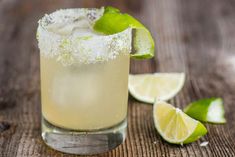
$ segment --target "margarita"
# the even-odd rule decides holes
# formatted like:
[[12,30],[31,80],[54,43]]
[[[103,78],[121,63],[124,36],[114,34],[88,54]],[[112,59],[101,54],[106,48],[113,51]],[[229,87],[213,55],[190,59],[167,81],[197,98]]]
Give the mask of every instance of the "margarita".
[[[60,10],[45,16],[39,21],[37,36],[40,52],[41,90],[42,116],[42,136],[45,143],[51,147],[60,151],[77,154],[94,154],[103,152],[114,148],[123,142],[125,138],[128,97],[128,81],[130,56],[138,58],[148,58],[153,56],[153,51],[154,47],[152,38],[148,30],[140,23],[132,17],[125,14],[121,14],[117,9],[109,7],[98,9],[70,9]],[[119,16],[125,19],[118,24],[122,25],[121,29],[115,29],[116,25],[107,25],[110,14],[114,21],[121,18],[117,17]],[[134,36],[132,34],[133,28],[136,32]],[[120,23],[125,21],[125,26]],[[110,32],[106,33],[107,27]],[[131,53],[134,49],[135,54]]]

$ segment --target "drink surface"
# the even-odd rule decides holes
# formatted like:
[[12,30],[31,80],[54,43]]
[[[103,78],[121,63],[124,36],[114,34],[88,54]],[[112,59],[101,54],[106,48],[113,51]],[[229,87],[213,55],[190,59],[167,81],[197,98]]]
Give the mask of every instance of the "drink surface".
[[105,35],[96,33],[92,29],[93,21],[100,16],[98,12],[95,16],[92,10],[74,9],[61,10],[46,16],[39,22],[38,35],[40,52],[41,88],[42,114],[45,119],[54,125],[64,128],[76,130],[88,130],[101,129],[113,126],[121,122],[125,119],[127,112],[128,91],[129,57],[131,46],[131,30],[127,30],[113,35]]

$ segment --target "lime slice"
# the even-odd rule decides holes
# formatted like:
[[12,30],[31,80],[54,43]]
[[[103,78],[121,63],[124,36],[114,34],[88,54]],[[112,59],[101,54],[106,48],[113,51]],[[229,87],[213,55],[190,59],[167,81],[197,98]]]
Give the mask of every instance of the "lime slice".
[[141,101],[148,103],[154,103],[155,99],[165,101],[170,99],[174,97],[182,88],[184,84],[185,80],[185,74],[183,73],[157,73],[153,74],[147,74],[129,75],[129,83],[128,87],[131,94],[134,97],[138,100]]
[[203,124],[198,121],[193,119],[180,110],[180,109],[176,108],[169,104],[165,102],[161,101],[156,101],[154,104],[153,114],[155,126],[158,132],[162,137],[165,140],[170,143],[177,144],[185,144],[190,143],[195,141],[207,133],[207,129],[205,128]]
[[224,111],[223,102],[221,98],[205,98],[207,99],[202,99],[194,102],[188,105],[184,110],[185,113],[194,118],[200,121],[206,122],[217,123],[225,123],[226,121],[224,117]]
[[154,55],[154,41],[150,33],[146,27],[137,20],[131,16],[125,13],[121,13],[118,9],[111,7],[106,7],[103,16],[100,17],[95,23],[93,27],[94,30],[105,34],[113,34],[124,31],[124,30],[128,28],[132,28],[133,30],[133,45],[131,57],[134,58],[139,59],[143,59],[152,58]]

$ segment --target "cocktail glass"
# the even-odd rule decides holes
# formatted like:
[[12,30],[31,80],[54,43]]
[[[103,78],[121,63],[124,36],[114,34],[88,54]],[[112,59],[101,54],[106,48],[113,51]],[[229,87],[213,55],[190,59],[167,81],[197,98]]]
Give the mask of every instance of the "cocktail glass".
[[94,9],[66,9],[57,11],[49,15],[45,15],[39,22],[37,37],[39,42],[40,54],[41,90],[42,126],[42,138],[47,145],[57,150],[68,153],[79,154],[95,154],[104,152],[114,148],[121,144],[125,139],[127,123],[126,119],[127,115],[128,93],[128,83],[129,65],[131,46],[131,30],[129,29],[119,33],[111,35],[105,35],[94,32],[91,27],[95,20],[101,15],[101,11]]

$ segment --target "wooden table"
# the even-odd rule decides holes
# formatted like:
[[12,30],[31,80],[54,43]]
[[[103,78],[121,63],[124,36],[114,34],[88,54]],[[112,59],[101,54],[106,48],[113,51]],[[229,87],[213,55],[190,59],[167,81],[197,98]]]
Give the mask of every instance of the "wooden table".
[[[152,105],[145,104],[137,101],[130,97],[129,99],[128,134],[125,143],[114,150],[97,156],[112,157],[128,157],[151,157],[155,156],[168,157],[204,156],[230,157],[235,156],[235,43],[235,1],[231,0],[115,0],[4,0],[0,0],[0,157],[51,156],[71,156],[53,150],[47,147],[42,141],[40,135],[40,90],[39,67],[39,52],[35,35],[38,19],[42,17],[44,13],[49,13],[59,8],[78,7],[99,7],[105,5],[110,5],[118,7],[123,11],[131,14],[138,18],[151,30],[156,42],[156,55],[155,59],[144,61],[131,61],[131,73],[164,72],[172,72],[185,70],[187,75],[187,81],[182,91],[170,102],[176,106],[182,108],[192,101],[202,98],[216,96],[224,98],[227,122],[225,125],[218,125],[206,124],[209,133],[198,141],[184,146],[177,146],[166,143],[159,136],[154,128],[152,114]],[[203,141],[210,141],[206,147],[199,147]]]

